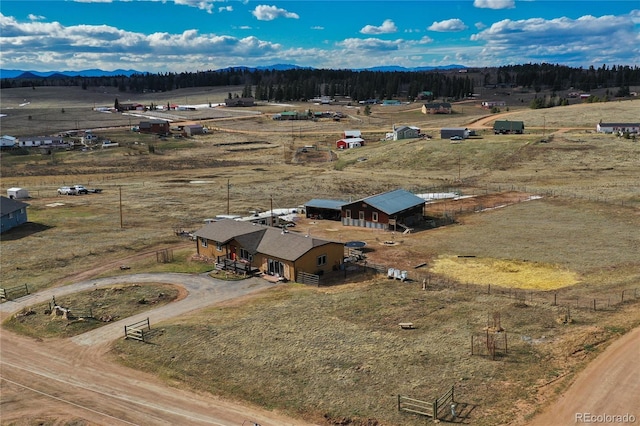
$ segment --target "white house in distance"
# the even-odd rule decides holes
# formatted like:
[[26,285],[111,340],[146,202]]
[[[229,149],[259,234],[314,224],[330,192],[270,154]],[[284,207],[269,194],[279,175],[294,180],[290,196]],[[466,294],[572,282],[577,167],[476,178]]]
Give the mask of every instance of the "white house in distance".
[[2,135],[4,136],[0,136],[0,148],[5,149],[12,148],[16,147],[18,140],[16,137],[11,136],[7,135]]
[[599,122],[596,127],[597,132],[602,133],[606,133],[610,134],[615,133],[633,133],[637,134],[640,133],[640,122],[632,123],[607,123]]

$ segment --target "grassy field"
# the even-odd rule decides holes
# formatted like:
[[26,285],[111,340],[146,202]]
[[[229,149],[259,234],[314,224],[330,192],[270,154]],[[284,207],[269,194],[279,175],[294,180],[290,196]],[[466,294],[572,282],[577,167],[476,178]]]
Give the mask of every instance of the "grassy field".
[[111,287],[98,289],[66,296],[55,300],[56,305],[70,310],[72,317],[67,319],[52,313],[53,301],[31,307],[18,315],[11,318],[3,323],[3,327],[22,334],[36,338],[50,338],[71,337],[99,327],[105,323],[129,317],[141,312],[161,306],[176,300],[179,291],[174,286],[162,284],[141,285],[116,285]]
[[[618,306],[621,291],[640,296],[640,142],[594,132],[597,121],[638,121],[640,100],[533,110],[512,106],[503,118],[525,120],[526,135],[496,136],[490,131],[492,115],[472,104],[455,105],[451,116],[424,116],[415,105],[376,107],[368,118],[357,107],[333,106],[350,117],[341,121],[281,122],[270,120],[270,112],[326,108],[307,104],[262,106],[242,111],[215,108],[181,114],[180,121],[203,121],[214,131],[195,138],[162,140],[128,131],[130,117],[90,111],[95,106],[128,101],[114,90],[86,92],[72,87],[2,90],[3,133],[17,135],[84,127],[123,145],[114,149],[14,155],[2,152],[2,191],[15,185],[30,190],[29,226],[1,235],[0,281],[13,285],[27,283],[33,291],[88,277],[123,274],[118,265],[125,263],[136,272],[160,270],[203,272],[210,267],[189,261],[196,245],[176,236],[176,230],[197,230],[206,218],[225,213],[244,214],[250,210],[298,206],[313,198],[354,199],[401,187],[416,193],[454,191],[473,196],[477,213],[466,213],[461,202],[450,201],[426,206],[435,216],[445,212],[456,219],[454,225],[402,235],[342,226],[337,222],[301,220],[295,229],[328,239],[366,241],[368,261],[409,270],[412,283],[401,283],[374,276],[354,277],[354,283],[316,289],[294,285],[278,287],[249,301],[221,306],[165,325],[154,346],[115,344],[117,359],[157,372],[171,382],[272,407],[325,424],[424,424],[424,420],[397,413],[394,398],[398,393],[429,400],[455,384],[460,400],[470,405],[472,424],[522,423],[616,336],[640,323],[640,311],[635,297]],[[509,337],[509,353],[495,361],[470,355],[470,334],[482,332],[493,312],[498,312]],[[328,150],[346,129],[362,129],[368,143],[362,148],[336,153],[336,161],[298,155],[297,148],[310,144]],[[205,90],[143,95],[130,101],[166,103],[169,98],[195,104],[221,101],[232,88],[214,92]],[[430,140],[380,141],[394,124],[415,125],[436,137]],[[436,136],[441,126],[476,128],[480,136],[455,145]],[[556,287],[562,306],[551,305],[552,293],[528,293],[529,299],[508,298],[501,292],[511,286],[544,290]],[[66,183],[102,188],[102,193],[73,197],[56,195],[56,189]],[[175,246],[175,262],[157,264],[156,250]],[[506,206],[507,192],[542,198]],[[579,301],[569,324],[561,323],[568,301]],[[416,330],[400,330],[398,322],[413,321]],[[595,298],[603,310],[589,310],[587,302]],[[398,242],[391,247],[378,244],[390,238]],[[429,290],[421,291],[422,278],[429,280]]]

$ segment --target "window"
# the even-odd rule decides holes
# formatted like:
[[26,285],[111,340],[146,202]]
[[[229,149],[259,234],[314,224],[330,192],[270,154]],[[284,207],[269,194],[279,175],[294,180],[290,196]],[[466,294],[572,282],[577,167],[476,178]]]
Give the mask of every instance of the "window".
[[267,272],[271,275],[277,276],[284,277],[284,265],[283,263],[273,259],[268,259],[267,262]]
[[364,220],[365,218],[365,212],[363,211],[359,211],[359,220]]
[[372,221],[374,222],[378,222],[378,212],[372,212]]
[[216,249],[217,251],[221,251],[223,250],[223,246],[222,243],[218,242],[216,242]]
[[350,219],[351,217],[351,210],[349,209],[348,208],[345,212],[345,214],[346,218]]
[[208,240],[206,238],[200,237],[200,242],[202,247],[205,248],[208,246]]
[[253,258],[251,254],[245,249],[241,248],[240,251],[240,259],[249,261],[250,263],[253,259]]
[[327,264],[327,255],[325,254],[317,257],[317,266],[322,266]]
[[13,219],[14,217],[14,213],[12,212],[10,213],[9,214],[9,219]]

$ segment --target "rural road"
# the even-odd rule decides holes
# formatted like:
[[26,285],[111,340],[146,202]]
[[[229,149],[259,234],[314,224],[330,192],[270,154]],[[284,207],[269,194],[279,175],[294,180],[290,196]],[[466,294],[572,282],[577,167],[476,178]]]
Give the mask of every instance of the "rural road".
[[533,419],[527,426],[559,426],[579,424],[584,423],[616,425],[629,424],[640,425],[640,328],[636,328],[613,343],[581,372],[566,392],[562,395],[540,415]]
[[123,326],[149,317],[152,329],[159,322],[228,300],[251,294],[274,285],[259,278],[236,281],[217,280],[205,275],[162,273],[158,274],[140,274],[87,280],[66,286],[53,288],[12,301],[0,304],[0,318],[4,319],[22,309],[67,294],[95,288],[122,284],[167,283],[181,286],[188,294],[180,300],[68,339],[49,339],[44,341],[16,335],[3,329],[0,333],[0,390],[2,394],[0,409],[0,422],[5,424],[22,420],[56,419],[55,425],[81,418],[91,425],[207,425],[230,426],[259,424],[263,426],[300,426],[309,424],[277,413],[171,387],[154,376],[113,363],[104,356],[113,340],[123,337]]
[[[0,389],[2,396],[0,407],[0,422],[4,424],[26,420],[33,423],[43,419],[56,419],[55,424],[81,419],[92,425],[206,425],[229,426],[259,424],[263,426],[301,426],[310,424],[278,413],[172,387],[151,374],[133,370],[110,361],[106,355],[112,341],[122,337],[124,325],[149,317],[151,325],[215,304],[254,293],[274,285],[259,278],[237,281],[216,280],[204,274],[198,275],[163,273],[159,274],[141,274],[86,280],[71,285],[53,288],[13,301],[0,304],[0,318],[4,319],[22,309],[63,295],[99,287],[123,284],[168,283],[182,287],[189,294],[180,300],[68,339],[49,339],[45,341],[19,336],[4,330],[0,331]],[[589,422],[576,420],[578,415],[634,416],[636,425],[640,423],[640,329],[639,327],[612,344],[579,375],[571,386],[558,400],[530,422],[529,426],[562,426]],[[605,422],[602,424],[623,424],[623,422]]]

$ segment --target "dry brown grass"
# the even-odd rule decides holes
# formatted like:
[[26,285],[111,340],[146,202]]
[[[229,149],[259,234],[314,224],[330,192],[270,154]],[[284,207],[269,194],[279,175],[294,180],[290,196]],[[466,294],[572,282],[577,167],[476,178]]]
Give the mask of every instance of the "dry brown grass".
[[[302,220],[295,229],[335,240],[367,240],[369,261],[409,270],[418,279],[428,274],[427,268],[413,269],[440,256],[470,255],[517,264],[555,265],[580,277],[580,284],[560,291],[563,297],[605,297],[639,285],[640,265],[637,254],[640,243],[639,142],[575,130],[557,133],[549,144],[539,144],[543,128],[522,136],[494,136],[482,130],[482,137],[454,145],[440,139],[378,142],[394,123],[430,127],[467,125],[488,114],[472,105],[451,116],[425,117],[410,106],[394,110],[375,107],[371,118],[341,106],[354,117],[340,122],[275,122],[266,116],[208,119],[207,124],[218,129],[211,134],[191,139],[162,141],[112,129],[98,132],[127,146],[112,150],[20,156],[2,155],[2,189],[18,185],[31,191],[29,217],[34,227],[2,235],[1,278],[3,284],[29,284],[33,290],[66,283],[77,273],[107,263],[114,269],[100,274],[119,273],[118,260],[163,246],[183,243],[174,234],[174,228],[190,230],[201,227],[203,219],[227,212],[240,214],[258,208],[298,206],[312,198],[354,199],[400,187],[417,192],[457,191],[478,196],[512,190],[545,195],[540,199],[462,216],[452,200],[443,209],[457,218],[456,225],[404,235],[344,227],[335,222]],[[470,280],[457,285],[436,286],[426,293],[414,285],[374,279],[363,283],[317,290],[293,285],[270,292],[248,304],[218,308],[164,326],[166,331],[151,355],[145,345],[118,345],[124,358],[206,390],[251,401],[313,418],[378,419],[385,424],[421,424],[425,421],[395,413],[394,396],[399,393],[429,399],[455,383],[463,401],[479,405],[473,416],[474,424],[506,423],[536,410],[538,394],[567,385],[566,379],[544,386],[558,376],[576,371],[597,353],[584,350],[595,342],[608,341],[639,322],[637,304],[601,312],[578,311],[571,326],[557,324],[558,309],[545,304],[514,305],[512,300],[486,294]],[[614,106],[618,120],[637,120],[639,101],[513,112],[512,119],[523,116],[527,127],[546,122],[547,128],[582,127],[594,117],[591,127]],[[485,326],[488,313],[501,311],[504,326],[512,335],[513,353],[497,362],[468,356],[469,334]],[[305,145],[332,146],[343,130],[359,128],[367,135],[367,147],[339,153],[339,161],[290,164],[297,148]],[[103,193],[74,197],[56,197],[57,186],[77,183],[105,189]],[[11,119],[3,117],[3,133],[20,134],[9,130],[29,123]],[[54,95],[42,116],[62,115]],[[400,331],[396,324],[409,319],[419,326],[415,331]],[[188,100],[195,103],[211,94],[190,92]],[[87,93],[69,95],[76,104],[67,106],[69,113]],[[498,207],[488,198],[477,197],[483,208]],[[393,237],[399,244],[387,247],[376,243]],[[152,262],[138,261],[137,268],[153,268]],[[97,103],[112,102],[112,92]],[[271,105],[268,112],[290,108]],[[148,144],[156,146],[156,154],[149,154]],[[3,113],[8,98],[3,89]],[[179,362],[166,361],[177,354]],[[562,121],[551,123],[550,114]]]

